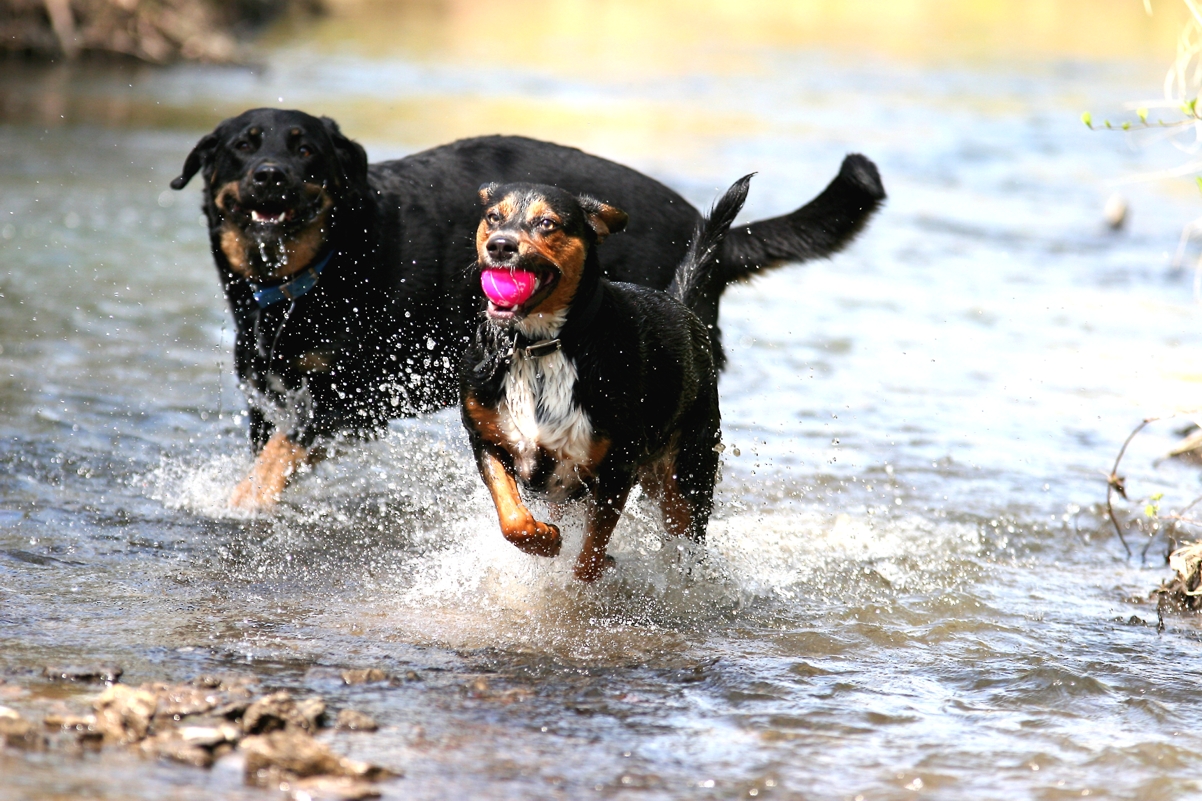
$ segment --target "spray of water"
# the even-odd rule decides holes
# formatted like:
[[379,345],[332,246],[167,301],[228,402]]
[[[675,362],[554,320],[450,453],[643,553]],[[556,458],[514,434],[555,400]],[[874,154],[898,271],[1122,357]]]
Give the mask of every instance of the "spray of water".
[[[227,580],[301,582],[313,587],[354,585],[357,589],[330,613],[382,639],[460,648],[510,648],[611,664],[678,647],[681,638],[789,606],[889,602],[898,592],[939,592],[964,580],[988,546],[976,525],[902,516],[883,519],[814,511],[719,508],[704,546],[666,536],[652,504],[634,494],[610,544],[617,565],[592,586],[574,580],[570,567],[584,537],[581,510],[571,510],[560,521],[565,547],[556,560],[524,555],[502,538],[488,497],[473,471],[467,446],[451,415],[399,424],[382,440],[357,447],[301,477],[278,510],[254,518],[224,505],[230,489],[249,466],[249,455],[208,454],[189,461],[168,459],[146,480],[151,494],[168,506],[243,524],[241,541],[225,543]],[[534,503],[533,510],[545,520],[549,511]]]

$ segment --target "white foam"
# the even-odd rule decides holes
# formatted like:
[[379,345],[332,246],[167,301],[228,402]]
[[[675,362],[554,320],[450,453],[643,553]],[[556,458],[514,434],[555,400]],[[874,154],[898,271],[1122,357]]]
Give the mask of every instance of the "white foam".
[[244,519],[253,517],[255,513],[230,507],[228,502],[232,489],[249,471],[252,461],[249,455],[240,456],[217,454],[188,461],[164,458],[158,467],[141,479],[147,495],[170,509],[187,511],[212,518]]
[[[583,538],[582,508],[571,508],[559,524],[565,541],[560,555],[552,560],[523,554],[502,537],[492,504],[474,470],[465,440],[447,418],[439,425],[403,424],[379,442],[362,445],[318,467],[288,490],[285,504],[271,515],[271,541],[251,543],[248,560],[259,572],[285,579],[304,570],[359,570],[364,541],[372,543],[371,589],[366,598],[331,604],[331,614],[348,616],[347,625],[374,631],[374,636],[458,648],[501,647],[536,650],[593,659],[630,659],[671,646],[689,630],[733,619],[750,605],[856,602],[871,594],[886,602],[893,592],[934,590],[956,583],[984,546],[976,525],[913,517],[876,518],[777,505],[770,510],[718,508],[704,546],[664,534],[655,509],[635,491],[609,545],[617,565],[591,586],[576,581],[571,572]],[[229,492],[250,466],[249,456],[203,455],[186,464],[169,460],[146,477],[147,493],[169,507],[217,519],[247,516],[225,506]],[[549,520],[546,507],[531,505],[538,519]]]

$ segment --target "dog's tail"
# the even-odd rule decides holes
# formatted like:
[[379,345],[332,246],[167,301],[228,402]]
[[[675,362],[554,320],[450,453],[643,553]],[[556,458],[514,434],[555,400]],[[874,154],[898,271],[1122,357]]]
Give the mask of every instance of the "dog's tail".
[[752,173],[736,181],[715,203],[708,216],[699,222],[685,257],[677,268],[672,284],[667,291],[687,307],[693,309],[713,279],[719,267],[719,258],[724,240],[735,218],[742,208],[747,196]]
[[761,271],[789,263],[831,256],[847,245],[860,231],[874,212],[881,206],[886,196],[877,168],[872,161],[860,154],[850,154],[844,159],[839,173],[820,194],[808,203],[789,214],[740,226],[730,231],[719,250],[716,277],[721,279],[723,285],[748,278]]

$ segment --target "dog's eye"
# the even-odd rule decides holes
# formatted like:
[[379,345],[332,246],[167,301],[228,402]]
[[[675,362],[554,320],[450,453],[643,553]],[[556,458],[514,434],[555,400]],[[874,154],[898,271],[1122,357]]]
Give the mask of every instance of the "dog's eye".
[[500,214],[494,211],[491,211],[486,214],[486,218],[488,222],[492,224],[496,224],[500,222],[501,218]]
[[241,140],[234,145],[235,149],[241,152],[248,152],[252,149],[252,145],[249,141],[245,140]]
[[543,218],[537,224],[539,229],[545,232],[550,231],[556,228],[556,222],[549,218]]
[[308,158],[313,155],[314,152],[312,148],[307,145],[301,145],[297,151],[299,156],[303,158]]

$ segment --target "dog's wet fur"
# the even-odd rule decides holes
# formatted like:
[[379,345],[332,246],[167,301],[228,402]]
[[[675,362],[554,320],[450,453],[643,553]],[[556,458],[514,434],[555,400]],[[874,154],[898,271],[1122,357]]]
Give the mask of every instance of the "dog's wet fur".
[[[599,253],[600,270],[608,279],[667,289],[701,217],[697,210],[669,188],[633,170],[571,148],[520,137],[494,136],[463,140],[394,161],[369,165],[363,148],[342,134],[336,122],[297,111],[257,108],[225,121],[198,142],[171,186],[181,189],[200,172],[213,256],[236,324],[235,368],[249,401],[250,439],[260,461],[233,501],[251,506],[273,503],[294,471],[319,452],[316,447],[344,437],[370,436],[384,429],[390,419],[441,409],[458,401],[457,365],[473,331],[479,275],[472,273],[479,208],[476,193],[483,182],[531,181],[601,198],[631,214],[628,230]],[[812,201],[788,215],[734,227],[718,249],[713,275],[693,307],[710,334],[716,364],[723,361],[717,317],[724,286],[783,263],[829,256],[851,241],[885,197],[875,166],[865,157],[851,154],[829,186]],[[254,289],[286,282],[319,263],[325,266],[314,288],[294,301],[258,307]],[[287,441],[266,448],[273,436]]]
[[589,196],[575,196],[556,187],[530,184],[486,185],[479,191],[484,210],[476,235],[479,269],[521,270],[538,275],[538,285],[530,298],[509,307],[483,297],[476,334],[461,363],[461,411],[479,469],[496,507],[503,536],[525,552],[554,557],[562,547],[558,527],[534,519],[518,489],[556,503],[584,498],[587,505],[586,537],[574,571],[581,580],[594,581],[607,564],[606,545],[635,483],[660,504],[665,528],[673,534],[702,540],[712,507],[720,434],[717,370],[707,327],[692,310],[712,279],[719,245],[746,197],[750,175],[731,187],[702,225],[668,292],[605,279],[597,251],[601,242],[627,225],[625,212]]

